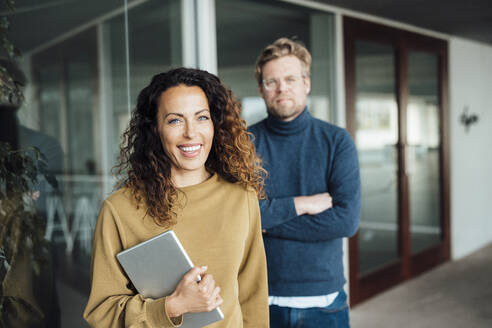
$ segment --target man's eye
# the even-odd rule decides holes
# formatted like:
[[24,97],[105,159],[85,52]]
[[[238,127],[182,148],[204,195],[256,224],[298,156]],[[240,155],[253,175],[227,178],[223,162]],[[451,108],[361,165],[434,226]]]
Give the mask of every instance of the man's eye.
[[267,86],[271,87],[275,85],[276,85],[276,81],[274,80],[267,80],[266,83]]
[[297,77],[291,76],[290,76],[286,78],[287,83],[295,83],[297,79],[295,78]]

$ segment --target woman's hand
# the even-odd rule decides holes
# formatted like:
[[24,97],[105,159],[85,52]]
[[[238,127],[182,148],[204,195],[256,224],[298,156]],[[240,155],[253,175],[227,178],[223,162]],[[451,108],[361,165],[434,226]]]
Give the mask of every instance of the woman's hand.
[[[167,313],[169,317],[177,317],[188,312],[208,312],[216,308],[222,304],[223,300],[219,294],[221,288],[217,286],[211,274],[205,274],[207,267],[203,267],[193,267],[188,273],[184,275],[173,294],[167,297],[165,305]],[[197,277],[201,275],[201,279],[199,282]]]

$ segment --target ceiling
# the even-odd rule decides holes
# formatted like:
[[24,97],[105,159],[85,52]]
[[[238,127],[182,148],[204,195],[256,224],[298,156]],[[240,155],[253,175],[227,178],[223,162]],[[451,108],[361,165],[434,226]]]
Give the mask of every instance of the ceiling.
[[377,16],[448,34],[478,41],[485,43],[492,44],[492,0],[373,0],[315,0],[318,2]]
[[28,52],[48,41],[53,39],[67,31],[71,31],[74,27],[82,25],[93,19],[122,6],[122,0],[106,0],[102,1],[98,0],[15,0],[15,10],[13,13],[6,10],[0,12],[0,16],[6,15],[10,23],[10,28],[8,34],[9,40],[24,53]]
[[[492,44],[492,0],[314,0],[318,2],[385,18],[452,35]],[[0,11],[0,16],[7,15],[11,25],[8,38],[24,53],[29,51],[75,26],[79,26],[97,17],[122,7],[123,0],[15,0],[16,13],[9,13],[5,10]],[[270,2],[272,4],[277,1],[253,0],[247,0],[253,2],[266,3]],[[130,4],[136,0],[127,0]]]

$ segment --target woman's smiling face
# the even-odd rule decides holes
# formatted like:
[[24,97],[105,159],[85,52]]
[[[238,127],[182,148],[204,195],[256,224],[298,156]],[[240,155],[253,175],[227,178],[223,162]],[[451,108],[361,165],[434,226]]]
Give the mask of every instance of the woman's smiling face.
[[208,157],[213,142],[214,128],[207,98],[203,90],[197,86],[179,85],[168,89],[161,94],[159,104],[157,115],[158,133],[165,152],[172,164],[171,169],[171,176],[174,181],[196,179],[196,183],[200,183],[208,174],[205,167],[205,163]]

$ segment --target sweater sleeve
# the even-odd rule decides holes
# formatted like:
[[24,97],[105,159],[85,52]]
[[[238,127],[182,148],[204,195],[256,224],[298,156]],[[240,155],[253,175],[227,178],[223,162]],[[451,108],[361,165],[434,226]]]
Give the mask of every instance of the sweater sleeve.
[[180,327],[173,324],[165,311],[165,297],[158,299],[145,299],[131,289],[131,284],[117,261],[116,254],[123,250],[124,233],[118,225],[118,215],[110,202],[106,200],[101,208],[94,234],[92,262],[92,279],[89,300],[84,312],[84,319],[93,327],[132,327],[136,328],[159,327]]
[[296,209],[294,202],[294,197],[285,197],[283,198],[270,198],[259,201],[261,212],[262,229],[269,229],[282,224],[297,217]]
[[300,241],[315,242],[328,240],[338,238],[349,237],[355,234],[358,228],[360,217],[361,200],[360,179],[359,167],[356,148],[349,134],[345,131],[345,136],[338,145],[328,183],[329,192],[333,200],[333,207],[316,215],[305,215],[294,217],[285,217],[284,222],[269,229],[267,227],[267,235],[270,237]]
[[238,275],[239,295],[239,300],[241,307],[244,328],[253,328],[269,327],[268,298],[268,287],[267,282],[266,259],[261,231],[260,214],[257,197],[255,191],[250,191],[248,195],[249,219],[249,230],[245,245],[243,258],[240,266]]
[[[283,223],[296,217],[297,215],[294,202],[294,197],[284,197],[282,198],[269,198],[261,200],[259,202],[261,214],[261,223],[262,229],[269,229]],[[266,129],[262,121],[253,126],[248,128],[249,135],[256,148],[260,147],[256,138],[261,137]]]

